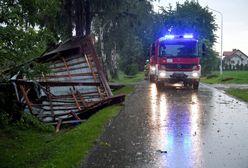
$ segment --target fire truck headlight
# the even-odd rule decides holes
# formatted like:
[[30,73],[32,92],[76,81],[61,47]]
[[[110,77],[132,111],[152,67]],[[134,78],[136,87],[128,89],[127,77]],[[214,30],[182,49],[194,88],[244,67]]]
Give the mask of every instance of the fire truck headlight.
[[159,77],[163,77],[161,78],[166,77],[166,73],[164,72],[160,72],[159,75]]
[[195,79],[196,78],[200,76],[199,75],[197,72],[193,72],[192,75]]
[[155,71],[155,66],[151,66],[151,70],[154,71]]

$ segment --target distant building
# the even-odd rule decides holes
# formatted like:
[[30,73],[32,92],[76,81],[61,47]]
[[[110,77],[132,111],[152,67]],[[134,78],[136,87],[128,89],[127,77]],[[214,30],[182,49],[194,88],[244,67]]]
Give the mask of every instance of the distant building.
[[232,51],[224,51],[223,54],[224,58],[223,59],[223,66],[224,64],[223,68],[226,69],[245,69],[242,67],[247,67],[248,65],[248,56],[241,51],[237,49],[233,49]]

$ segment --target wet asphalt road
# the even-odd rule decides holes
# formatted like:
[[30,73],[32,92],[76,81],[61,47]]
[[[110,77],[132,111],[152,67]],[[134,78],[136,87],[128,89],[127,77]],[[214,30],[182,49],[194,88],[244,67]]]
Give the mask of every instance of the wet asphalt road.
[[137,85],[135,93],[128,97],[123,109],[117,117],[108,125],[104,134],[87,159],[83,167],[90,168],[96,167],[99,168],[185,168],[220,168],[224,167],[235,168],[248,168],[248,105],[241,101],[235,99],[214,88],[204,85],[200,85],[199,91],[180,88],[169,88],[165,90],[158,91],[155,84],[150,84],[146,80]]

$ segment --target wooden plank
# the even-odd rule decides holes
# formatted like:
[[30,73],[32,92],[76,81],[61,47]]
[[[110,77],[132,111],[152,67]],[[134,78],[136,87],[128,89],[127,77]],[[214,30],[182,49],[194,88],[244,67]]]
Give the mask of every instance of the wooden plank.
[[70,112],[75,119],[80,120],[81,120],[75,113],[71,111],[72,112]]
[[59,119],[57,123],[55,132],[58,133],[60,129],[62,123],[62,119]]
[[[87,54],[84,54],[84,56],[88,66],[89,66],[90,69],[93,77],[96,83],[96,81],[97,81],[95,72],[93,70],[93,66],[89,60],[88,62],[88,59]],[[97,87],[97,92],[98,90],[99,97],[103,98],[101,93],[101,89],[100,91],[99,87]]]
[[[81,108],[76,96],[74,92],[75,90],[77,94],[78,90],[77,92],[75,88],[73,85],[73,89],[70,88],[71,93],[73,98],[74,98],[76,105],[80,111],[81,109]],[[69,77],[70,75],[70,80],[72,80],[71,74],[68,68],[68,67],[67,63],[63,57],[62,58],[62,59],[68,72]],[[84,100],[81,98],[83,104],[84,104]]]
[[92,58],[94,62],[98,73],[100,77],[100,79],[102,82],[104,88],[106,92],[108,97],[113,95],[106,79],[97,56],[95,49],[92,43],[92,40],[90,36],[86,36],[84,39],[83,43],[83,47],[86,52],[91,55]]
[[86,107],[87,107],[87,103],[86,105],[85,100],[82,96],[78,90],[76,93],[76,95],[79,97],[80,101],[81,103],[82,101],[83,106]]
[[25,88],[23,85],[20,85],[20,88],[25,100],[29,110],[32,115],[33,113],[32,108],[32,104],[29,99],[26,93]]
[[[80,123],[87,121],[88,120],[69,120],[67,121],[62,121],[61,124],[67,124]],[[53,122],[49,123],[46,124],[50,125],[56,125],[59,123],[57,122]]]
[[77,99],[72,89],[70,88],[71,93],[74,100],[78,109],[81,110],[80,104],[79,104]]

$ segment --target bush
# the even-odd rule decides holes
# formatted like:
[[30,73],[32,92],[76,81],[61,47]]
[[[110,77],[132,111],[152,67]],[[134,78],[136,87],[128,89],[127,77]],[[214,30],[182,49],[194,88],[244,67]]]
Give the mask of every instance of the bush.
[[9,114],[3,111],[0,111],[0,128],[4,128],[7,124],[8,125],[10,119],[9,118]]
[[130,75],[134,75],[138,73],[138,64],[130,64],[129,66],[128,64],[125,70],[125,74]]
[[209,79],[218,77],[218,75],[214,74],[210,74],[212,75],[207,75],[206,78]]
[[40,121],[35,117],[32,115],[28,113],[23,113],[23,114],[20,120],[15,123],[14,125],[18,126],[18,128],[24,129],[31,128],[36,129],[42,131],[49,131],[47,132],[53,131],[53,127],[50,125],[48,125]]
[[4,83],[0,84],[0,123],[1,127],[4,127],[4,125],[7,125],[11,123],[14,123],[20,120],[22,113],[22,108],[20,104],[20,103],[17,102],[14,90],[12,85],[7,83],[3,84]]
[[223,82],[233,80],[235,78],[230,77],[227,77],[220,80]]

